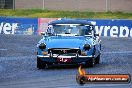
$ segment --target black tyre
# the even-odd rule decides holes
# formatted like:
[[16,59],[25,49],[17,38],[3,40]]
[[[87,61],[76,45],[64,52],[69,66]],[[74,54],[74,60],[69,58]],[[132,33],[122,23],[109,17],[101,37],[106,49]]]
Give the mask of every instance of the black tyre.
[[94,67],[95,63],[95,59],[93,58],[91,58],[89,63],[89,67]]
[[99,64],[100,62],[100,55],[98,55],[95,60],[95,64]]
[[95,63],[95,59],[93,58],[91,58],[86,64],[85,66],[88,67],[94,67]]
[[47,66],[46,62],[44,62],[39,58],[37,58],[37,68],[39,69],[43,69],[47,68]]

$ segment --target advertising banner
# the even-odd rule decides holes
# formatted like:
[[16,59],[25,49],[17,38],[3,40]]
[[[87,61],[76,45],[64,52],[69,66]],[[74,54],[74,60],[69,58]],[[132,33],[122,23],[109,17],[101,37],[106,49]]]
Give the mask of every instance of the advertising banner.
[[48,23],[52,21],[59,19],[57,18],[38,18],[38,34],[41,34],[41,32],[45,32],[48,27]]
[[[84,19],[90,21],[91,21],[96,23],[95,28],[96,32],[100,34],[101,36],[105,36],[108,37],[106,36],[115,37],[132,37],[132,20],[120,20],[108,19],[110,20],[104,19]],[[39,18],[38,21],[38,29],[39,35],[41,32],[45,32],[48,26],[48,22],[58,19],[56,18]]]
[[100,19],[98,20],[88,20],[91,21],[95,21],[96,23],[95,29],[97,33],[98,33],[102,36],[118,37],[132,37],[132,20],[116,20],[112,19],[108,20],[103,19],[105,20]]
[[24,34],[28,35],[37,34],[38,24],[38,19],[36,18],[12,18],[0,17],[0,34]]
[[[48,27],[48,23],[54,20],[61,19],[59,18],[10,18],[0,17],[0,34],[23,34],[34,35],[39,34],[40,36],[41,32],[45,32]],[[103,36],[108,37],[106,36],[115,37],[132,37],[132,20],[115,19],[86,19],[84,20],[92,21],[96,23],[95,28],[96,32],[100,34],[100,36]]]

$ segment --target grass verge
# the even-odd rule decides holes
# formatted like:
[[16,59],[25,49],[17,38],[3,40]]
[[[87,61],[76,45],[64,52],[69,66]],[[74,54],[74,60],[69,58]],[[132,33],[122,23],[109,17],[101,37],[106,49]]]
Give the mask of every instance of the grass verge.
[[61,11],[49,10],[33,9],[28,9],[24,10],[26,9],[21,10],[17,10],[5,9],[0,9],[0,14],[1,18],[2,16],[6,17],[4,16],[13,17],[23,17],[38,18],[84,18],[99,19],[132,19],[132,13],[114,12],[92,12],[84,11],[86,12],[72,11]]

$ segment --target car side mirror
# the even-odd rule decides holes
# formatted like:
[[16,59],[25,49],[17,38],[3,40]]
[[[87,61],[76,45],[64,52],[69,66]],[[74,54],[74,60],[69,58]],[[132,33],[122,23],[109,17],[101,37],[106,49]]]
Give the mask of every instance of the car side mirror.
[[95,34],[93,35],[95,36],[99,36],[99,33]]
[[41,32],[41,35],[44,36],[47,34],[45,32]]
[[41,32],[42,37],[44,35],[46,34],[43,32]]
[[54,35],[51,33],[49,33],[45,32],[47,33],[43,32],[40,34],[45,37],[50,36]]
[[48,36],[47,33],[43,32],[41,32],[41,35],[45,37]]

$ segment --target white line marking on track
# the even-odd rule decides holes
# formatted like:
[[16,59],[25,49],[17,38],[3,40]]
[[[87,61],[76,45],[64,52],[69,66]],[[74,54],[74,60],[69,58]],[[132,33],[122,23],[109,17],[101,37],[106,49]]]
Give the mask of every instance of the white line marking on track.
[[101,53],[108,54],[115,54],[113,53],[117,54],[115,53],[120,54],[125,54],[125,53],[129,54],[127,53],[132,54],[132,51],[113,51],[111,52],[103,52]]
[[0,49],[0,51],[6,51],[8,49]]

